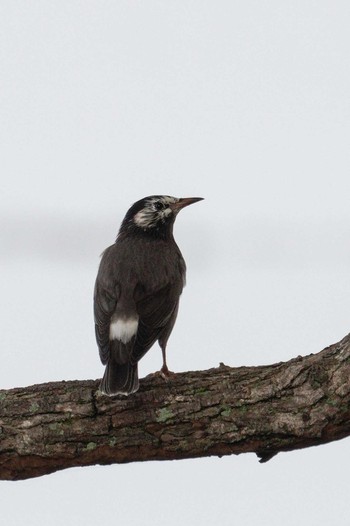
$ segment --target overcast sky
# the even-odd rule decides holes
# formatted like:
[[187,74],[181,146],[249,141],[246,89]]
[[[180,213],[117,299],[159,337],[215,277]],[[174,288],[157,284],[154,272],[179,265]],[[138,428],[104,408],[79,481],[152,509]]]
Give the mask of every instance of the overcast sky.
[[[203,196],[206,200],[180,212],[174,234],[188,265],[188,283],[183,295],[178,320],[168,346],[168,366],[175,371],[210,368],[224,362],[233,366],[267,364],[318,351],[341,338],[350,331],[350,203],[350,4],[345,1],[181,1],[14,0],[0,2],[0,138],[1,180],[0,237],[2,348],[1,389],[54,380],[98,378],[103,374],[94,339],[92,312],[92,291],[101,251],[114,241],[119,225],[130,204],[146,195]],[[261,466],[254,455],[74,469],[23,482],[2,482],[0,490],[1,517],[6,526],[119,524],[132,525],[263,525],[276,526],[349,524],[349,439],[331,445],[280,455]],[[161,367],[161,351],[155,346],[140,363],[140,377]]]

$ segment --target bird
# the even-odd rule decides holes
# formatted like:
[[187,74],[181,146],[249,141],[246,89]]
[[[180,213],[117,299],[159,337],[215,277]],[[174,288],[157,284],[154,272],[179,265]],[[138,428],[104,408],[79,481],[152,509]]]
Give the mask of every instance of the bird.
[[139,390],[138,363],[157,340],[161,349],[163,362],[160,372],[165,379],[171,374],[168,368],[166,358],[166,346],[177,317],[180,297],[186,280],[186,265],[180,250],[173,237],[173,228],[176,217],[180,210],[203,199],[199,197],[180,198],[164,195],[152,195],[139,200],[130,207],[121,224],[115,243],[107,248],[102,254],[94,289],[94,317],[96,338],[100,359],[105,368],[99,390],[107,396],[129,395]]

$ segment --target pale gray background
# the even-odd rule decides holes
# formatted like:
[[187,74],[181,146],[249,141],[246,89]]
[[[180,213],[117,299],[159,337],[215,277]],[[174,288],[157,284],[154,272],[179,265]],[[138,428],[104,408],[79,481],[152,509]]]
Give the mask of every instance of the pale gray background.
[[[231,365],[266,364],[317,351],[343,337],[350,329],[349,169],[350,165],[350,4],[346,1],[180,1],[4,1],[0,2],[1,156],[1,358],[0,387],[7,388],[52,380],[97,378],[103,375],[94,340],[91,298],[100,252],[112,242],[129,204],[148,194],[163,193],[178,196],[202,196],[207,199],[181,212],[174,233],[188,264],[188,285],[183,295],[179,318],[168,348],[169,364],[174,371],[210,368],[222,361]],[[230,524],[251,525],[349,525],[349,439],[330,445],[278,456],[264,466],[252,455],[225,458],[74,469],[33,480],[0,484],[1,521],[8,526],[123,524],[128,525]],[[159,368],[162,358],[156,346],[141,363],[141,376]]]

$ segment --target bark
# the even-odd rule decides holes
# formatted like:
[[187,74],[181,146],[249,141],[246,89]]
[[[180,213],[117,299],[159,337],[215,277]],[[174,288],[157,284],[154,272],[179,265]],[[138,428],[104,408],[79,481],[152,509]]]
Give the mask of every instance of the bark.
[[344,438],[350,434],[350,334],[341,341],[316,354],[268,366],[232,368],[224,365],[205,371],[180,373],[173,376],[167,384],[159,375],[151,375],[143,380],[137,393],[128,397],[106,397],[98,391],[98,381],[64,381],[0,391],[0,480],[16,480],[39,476],[69,467],[151,460],[167,460],[254,452],[265,462],[279,452],[317,445]]

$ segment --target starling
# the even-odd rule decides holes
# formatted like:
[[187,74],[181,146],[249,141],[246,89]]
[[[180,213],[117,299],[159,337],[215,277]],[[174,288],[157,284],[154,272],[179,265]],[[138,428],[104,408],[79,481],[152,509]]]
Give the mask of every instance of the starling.
[[94,300],[95,333],[101,361],[106,367],[99,389],[105,394],[110,396],[120,394],[127,395],[135,392],[139,389],[138,362],[157,340],[162,350],[163,362],[161,373],[166,376],[169,372],[166,361],[166,345],[175,323],[178,311],[179,299],[185,284],[186,264],[173,236],[173,227],[176,216],[181,209],[203,199],[198,197],[190,198],[177,198],[169,196],[149,196],[138,201],[129,209],[122,223],[115,243],[103,252],[95,285]]

